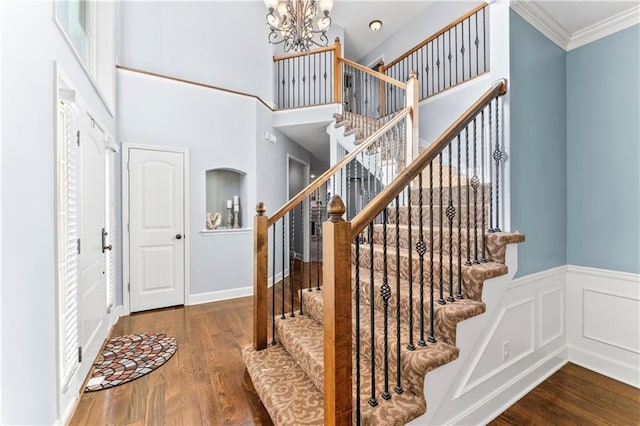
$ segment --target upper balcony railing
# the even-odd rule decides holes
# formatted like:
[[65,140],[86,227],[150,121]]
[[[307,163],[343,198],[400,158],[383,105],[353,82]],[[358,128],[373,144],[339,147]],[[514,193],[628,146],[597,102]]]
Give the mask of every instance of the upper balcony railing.
[[488,4],[484,2],[452,22],[388,64],[380,64],[379,71],[393,78],[404,81],[411,71],[416,71],[420,89],[420,101],[472,79],[489,71],[489,44],[488,40],[489,26]]

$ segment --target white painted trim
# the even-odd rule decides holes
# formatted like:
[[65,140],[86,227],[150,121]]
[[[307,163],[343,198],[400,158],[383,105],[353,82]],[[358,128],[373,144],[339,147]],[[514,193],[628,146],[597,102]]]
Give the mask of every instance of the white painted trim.
[[564,265],[552,268],[539,272],[528,275],[514,279],[508,288],[510,289],[535,283],[541,280],[551,278],[556,276],[565,274],[567,270],[567,266]]
[[520,0],[512,1],[511,7],[514,11],[540,32],[564,50],[570,51],[610,35],[627,28],[640,23],[640,5],[633,6],[626,10],[596,23],[571,33],[565,28],[552,16],[539,7],[535,2]]
[[571,36],[566,49],[568,51],[575,49],[592,42],[637,24],[640,24],[640,4],[636,6],[608,18],[602,21],[589,26],[575,32]]
[[628,281],[633,283],[640,284],[640,274],[631,273],[604,269],[581,266],[573,265],[566,265],[567,272],[584,275],[591,276],[595,276],[623,281]]
[[[640,389],[640,358],[636,340],[624,340],[624,333],[613,340],[608,339],[606,335],[602,336],[592,335],[586,330],[585,313],[585,295],[590,293],[594,297],[601,295],[638,302],[640,298],[640,274],[631,273],[573,265],[568,265],[566,279],[566,316],[568,356],[570,361],[589,369]],[[637,330],[640,318],[635,318],[634,314],[622,311],[615,312],[619,314],[618,320]],[[611,312],[615,307],[608,306],[607,311]],[[630,336],[634,336],[632,328]]]
[[567,51],[567,46],[572,35],[558,23],[553,17],[548,14],[533,2],[519,0],[521,1],[515,1],[511,4],[511,8],[526,21],[561,48]]
[[[454,395],[454,399],[458,398],[510,367],[522,359],[535,352],[535,313],[534,309],[535,305],[535,299],[531,298],[526,298],[508,306],[503,307],[498,317],[487,334],[471,364],[470,364],[460,385]],[[531,330],[531,340],[529,343],[529,348],[516,357],[503,364],[470,383],[470,378],[480,361],[503,318],[507,311],[526,304],[530,304]]]
[[195,305],[214,302],[238,298],[250,296],[253,294],[253,289],[252,285],[247,287],[215,291],[203,293],[193,294],[189,296],[188,305]]
[[[565,317],[566,317],[565,301],[566,285],[565,286],[547,291],[539,294],[538,301],[538,343],[539,347],[543,347],[566,335]],[[543,335],[542,324],[542,319],[544,315],[544,297],[554,293],[560,293],[560,301],[562,312],[560,319],[560,331],[557,333],[545,339]]]
[[[498,388],[479,401],[451,422],[451,424],[487,424],[494,419],[511,406],[563,367],[569,362],[563,354],[565,348],[563,347],[551,353],[527,369],[523,371],[504,385]],[[464,418],[472,415],[480,408],[488,402],[518,383],[526,380],[528,375],[532,374],[546,363],[552,360],[554,357],[558,357],[559,361],[546,370],[537,375],[533,380],[520,391],[516,393],[490,414],[482,420],[474,419],[471,423]]]
[[[571,362],[598,373],[635,387],[640,389],[640,378],[637,365],[633,365],[622,362],[616,358],[597,353],[572,345],[567,345],[568,357]],[[629,379],[635,376],[635,380]]]
[[188,303],[190,295],[190,225],[189,221],[190,209],[190,164],[189,149],[181,147],[146,145],[145,144],[122,142],[121,170],[122,176],[122,249],[123,254],[122,261],[122,276],[123,314],[130,315],[130,294],[128,290],[128,285],[130,277],[129,252],[130,246],[128,226],[129,218],[129,173],[127,165],[129,158],[129,149],[138,149],[171,152],[178,152],[183,154],[184,168],[184,228],[183,232],[186,240],[184,255],[184,301],[185,305]]
[[252,232],[252,228],[237,228],[235,229],[221,228],[219,229],[204,229],[198,232],[203,236],[227,235],[230,234],[243,234]]

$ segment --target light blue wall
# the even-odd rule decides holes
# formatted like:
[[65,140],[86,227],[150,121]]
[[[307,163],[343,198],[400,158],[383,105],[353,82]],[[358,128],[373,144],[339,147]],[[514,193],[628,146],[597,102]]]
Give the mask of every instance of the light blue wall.
[[567,261],[571,264],[635,273],[640,273],[640,40],[640,26],[636,25],[569,52],[567,56],[567,154],[568,216]]
[[566,138],[566,71],[565,52],[511,10],[510,17],[510,97],[511,119],[510,151],[511,173],[511,228],[526,233],[526,242],[518,247],[518,277],[566,264],[567,192],[566,165],[567,161]]

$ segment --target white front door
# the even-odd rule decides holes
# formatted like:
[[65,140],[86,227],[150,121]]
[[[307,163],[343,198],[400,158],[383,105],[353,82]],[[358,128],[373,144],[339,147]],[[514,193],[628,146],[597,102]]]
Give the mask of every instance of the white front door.
[[130,312],[184,304],[185,266],[185,198],[185,154],[181,152],[130,148],[128,152],[129,184],[129,246]]
[[105,279],[105,257],[102,246],[102,232],[105,226],[105,152],[104,133],[87,114],[79,119],[80,137],[80,234],[78,297],[79,325],[80,343],[82,354],[79,377],[82,381],[87,374],[108,332]]

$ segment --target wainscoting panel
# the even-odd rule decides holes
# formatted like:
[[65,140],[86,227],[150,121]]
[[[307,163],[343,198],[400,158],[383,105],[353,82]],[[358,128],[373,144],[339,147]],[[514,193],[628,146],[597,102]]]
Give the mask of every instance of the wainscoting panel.
[[565,331],[565,303],[564,299],[565,289],[563,287],[539,294],[539,310],[538,314],[539,326],[538,346],[541,347],[545,346],[557,339],[564,337]]
[[567,302],[568,352],[570,361],[636,387],[640,387],[640,275],[569,265],[567,273]]
[[[452,384],[449,390],[438,390],[434,383],[443,383],[438,376],[440,368],[428,375],[426,388],[430,414],[413,424],[484,424],[491,420],[553,373],[567,362],[565,317],[566,313],[566,267],[562,266],[513,280],[507,285],[502,298],[492,310],[487,312],[486,324],[481,328],[482,316],[465,321],[458,326],[458,335],[462,337],[474,332],[480,336],[471,348],[461,347],[460,358],[454,363],[457,373],[451,369],[442,373]],[[439,405],[432,404],[431,394],[445,392],[444,396],[435,397]],[[485,282],[485,288],[494,286],[493,280]],[[513,266],[507,262],[511,272]]]

